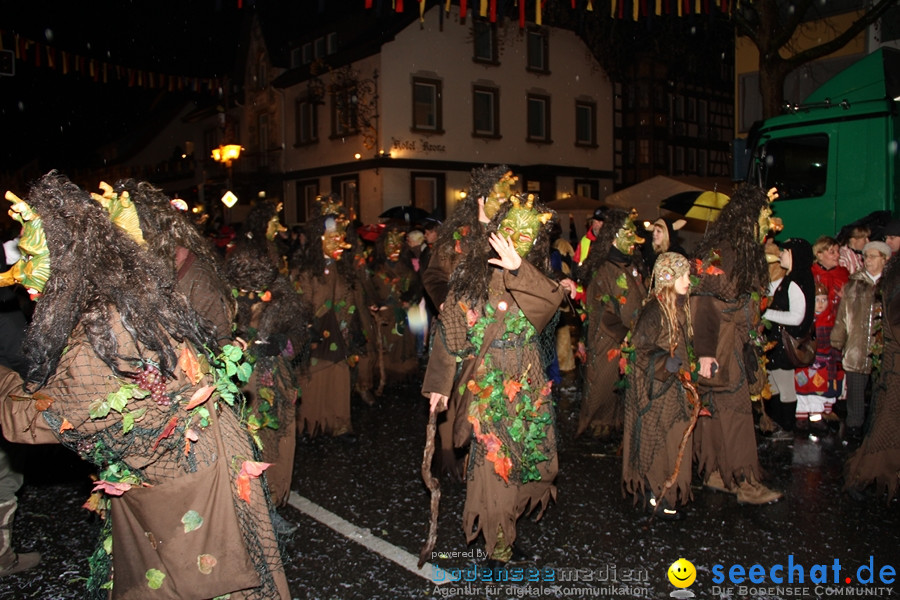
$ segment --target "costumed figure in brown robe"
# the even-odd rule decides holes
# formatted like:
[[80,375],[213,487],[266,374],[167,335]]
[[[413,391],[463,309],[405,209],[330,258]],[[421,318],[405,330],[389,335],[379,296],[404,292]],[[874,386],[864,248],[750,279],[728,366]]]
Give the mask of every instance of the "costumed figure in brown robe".
[[109,201],[115,195],[121,197],[124,193],[134,203],[140,221],[140,231],[149,249],[157,253],[171,265],[176,275],[176,289],[186,296],[191,306],[201,315],[214,325],[216,338],[221,346],[234,340],[232,334],[235,305],[228,285],[221,276],[221,261],[210,240],[205,237],[185,213],[175,207],[165,193],[148,182],[127,179],[117,181],[112,188],[101,182],[102,195],[92,194],[99,201]]
[[[294,363],[302,360],[308,346],[308,326],[310,318],[306,307],[286,276],[279,272],[277,263],[272,260],[268,246],[273,243],[273,234],[277,231],[280,205],[273,202],[261,202],[253,208],[245,221],[243,235],[239,236],[224,266],[224,274],[233,287],[237,300],[236,335],[247,344],[246,354],[253,361],[253,374],[243,388],[247,411],[244,417],[252,437],[259,448],[264,462],[271,463],[266,472],[266,478],[274,506],[284,506],[290,494],[296,439],[295,419],[299,393]],[[282,520],[274,517],[281,528]]]
[[[494,167],[485,166],[471,170],[469,193],[440,228],[433,257],[421,277],[426,292],[441,313],[450,289],[451,277],[462,259],[476,248],[487,248],[490,231],[487,225],[509,198],[517,180],[505,164]],[[435,470],[457,481],[462,481],[465,461],[470,441],[469,428],[466,415],[460,411],[459,393],[455,388],[450,394],[447,410],[438,416],[437,428],[440,452],[435,452]],[[463,357],[460,369],[466,369],[465,363],[475,357]],[[459,287],[466,278],[459,275],[455,280]],[[458,422],[461,433],[458,437],[454,433]],[[433,332],[439,330],[433,325]]]
[[360,356],[366,352],[367,338],[372,326],[359,269],[352,253],[356,239],[338,199],[332,195],[322,199],[322,215],[310,221],[307,226],[307,237],[320,251],[308,250],[306,262],[291,274],[295,288],[309,307],[312,315],[309,366],[300,375],[299,383],[303,393],[297,416],[297,432],[301,435],[307,434],[312,437],[321,434],[337,437],[349,442],[356,440],[352,427],[350,406],[351,384],[351,369],[357,365]]
[[[653,269],[650,294],[635,323],[627,347],[629,365],[625,398],[625,423],[623,445],[623,483],[624,491],[645,502],[645,506],[665,519],[676,519],[682,516],[677,507],[690,501],[691,461],[690,445],[681,446],[691,423],[692,406],[679,375],[682,370],[690,375],[692,365],[690,304],[687,295],[690,285],[690,264],[687,258],[676,252],[664,252],[659,255]],[[664,494],[665,480],[677,473],[674,483]]]
[[762,337],[757,328],[760,318],[760,301],[769,285],[768,269],[764,253],[764,240],[772,227],[770,201],[777,194],[748,185],[737,190],[696,249],[696,264],[699,280],[691,295],[694,335],[694,348],[700,365],[698,387],[704,405],[709,407],[711,418],[700,419],[694,434],[694,453],[707,487],[736,495],[739,503],[766,504],[780,499],[782,494],[761,484],[762,470],[759,463],[749,384],[749,377],[758,377],[756,342],[750,335]]
[[622,360],[620,348],[635,320],[646,294],[639,254],[634,251],[644,240],[637,236],[635,226],[629,215],[620,210],[610,210],[585,262],[581,267],[579,279],[585,287],[583,296],[579,295],[584,307],[584,333],[587,361],[583,368],[583,390],[576,437],[587,431],[595,438],[604,439],[622,431],[624,415],[620,364]]
[[376,356],[375,365],[379,371],[379,380],[383,369],[386,381],[379,381],[377,391],[381,391],[385,384],[404,381],[418,374],[418,360],[415,335],[406,317],[410,306],[417,305],[422,297],[422,288],[419,276],[413,268],[406,245],[404,232],[395,228],[388,228],[376,242],[375,251],[366,279],[367,298],[375,327],[373,332],[378,338],[374,344]]
[[[445,410],[450,394],[459,390],[461,409],[466,416],[471,444],[463,525],[468,543],[483,534],[490,568],[500,567],[512,558],[518,517],[539,507],[538,519],[556,493],[555,480],[558,469],[555,416],[537,337],[553,317],[566,291],[575,292],[573,281],[554,282],[532,262],[548,268],[548,229],[542,226],[553,214],[534,211],[531,200],[521,202],[515,197],[513,206],[497,215],[490,226],[494,231],[488,241],[500,258],[490,258],[489,248],[471,248],[455,271],[435,337],[422,391],[430,399],[432,411]],[[458,373],[456,359],[473,356]]]
[[[885,498],[889,502],[895,497],[900,483],[900,257],[896,253],[888,264],[879,284],[883,305],[883,314],[881,322],[884,345],[877,380],[873,384],[872,397],[864,437],[860,446],[847,461],[844,472],[845,482],[844,487],[854,498],[860,500]],[[873,483],[875,494],[868,494]]]
[[[233,368],[245,371],[239,349],[227,360],[217,347],[212,326],[190,307],[185,297],[177,291],[172,266],[154,253],[144,251],[87,193],[53,171],[34,183],[25,202],[8,193],[14,216],[23,223],[23,260],[1,279],[22,283],[38,300],[34,318],[26,334],[25,352],[28,368],[26,379],[7,369],[0,370],[0,417],[5,438],[18,443],[62,443],[99,467],[99,480],[90,504],[103,514],[109,512],[100,548],[91,556],[90,593],[106,596],[110,584],[113,598],[153,598],[155,592],[179,597],[210,598],[230,593],[232,598],[291,598],[269,514],[267,493],[258,474],[266,467],[256,459],[251,442],[231,405],[240,405],[240,393],[232,381],[217,374]],[[173,487],[224,466],[228,477],[224,496],[205,488],[198,505],[174,510],[170,502],[153,500]],[[203,553],[163,563],[162,552],[190,547],[198,535],[209,544]],[[146,511],[138,525],[133,520],[136,499],[144,498]],[[215,527],[207,524],[223,511],[232,515]],[[230,525],[235,534],[224,539],[214,534]]]

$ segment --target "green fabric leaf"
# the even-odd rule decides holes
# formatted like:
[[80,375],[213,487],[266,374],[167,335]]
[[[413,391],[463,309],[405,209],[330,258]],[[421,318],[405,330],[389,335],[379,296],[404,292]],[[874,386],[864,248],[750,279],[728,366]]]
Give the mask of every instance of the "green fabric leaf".
[[202,516],[194,510],[190,510],[185,513],[181,519],[181,521],[184,525],[184,532],[187,533],[200,528],[204,521]]
[[164,573],[156,569],[149,569],[146,573],[147,583],[148,587],[155,590],[161,587],[166,576]]

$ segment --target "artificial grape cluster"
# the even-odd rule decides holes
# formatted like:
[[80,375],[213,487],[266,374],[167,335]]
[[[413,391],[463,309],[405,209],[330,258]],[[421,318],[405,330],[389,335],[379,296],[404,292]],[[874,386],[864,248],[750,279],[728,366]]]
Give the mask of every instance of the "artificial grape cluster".
[[171,403],[171,399],[166,392],[166,379],[156,366],[149,364],[145,364],[142,370],[137,373],[134,377],[135,383],[142,389],[149,391],[153,400],[160,406],[169,406]]

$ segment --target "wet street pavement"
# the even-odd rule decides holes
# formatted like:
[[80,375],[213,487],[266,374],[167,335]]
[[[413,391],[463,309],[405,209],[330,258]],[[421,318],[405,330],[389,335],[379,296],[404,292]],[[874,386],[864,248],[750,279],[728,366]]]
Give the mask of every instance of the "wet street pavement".
[[[851,449],[833,432],[816,441],[804,436],[777,442],[760,437],[759,456],[769,475],[768,485],[786,492],[783,501],[769,506],[738,506],[733,496],[705,490],[697,484],[684,520],[648,522],[647,515],[621,495],[618,444],[573,438],[579,398],[572,374],[564,378],[558,409],[560,439],[559,497],[539,522],[522,518],[519,527],[520,543],[535,558],[519,564],[522,582],[487,583],[470,566],[482,543],[466,544],[460,521],[465,486],[444,481],[436,552],[443,553],[420,571],[413,564],[426,537],[430,499],[420,475],[428,406],[414,384],[389,388],[374,408],[353,399],[354,425],[360,439],[354,445],[324,438],[297,445],[293,503],[278,512],[298,529],[285,539],[283,555],[293,596],[300,599],[507,598],[669,598],[823,598],[896,597],[900,588],[893,580],[899,567],[900,502],[858,502],[841,493],[841,469]],[[20,506],[14,528],[14,543],[19,551],[41,551],[44,559],[37,569],[0,580],[0,599],[84,599],[83,583],[100,522],[81,507],[90,489],[89,468],[59,447],[26,448],[26,483],[19,495]],[[681,591],[671,584],[666,571],[682,556],[696,568],[696,582]]]

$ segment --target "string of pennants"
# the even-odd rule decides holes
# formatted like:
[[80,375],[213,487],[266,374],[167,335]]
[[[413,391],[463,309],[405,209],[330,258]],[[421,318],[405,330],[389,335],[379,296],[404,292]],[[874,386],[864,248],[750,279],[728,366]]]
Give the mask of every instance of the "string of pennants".
[[[682,16],[708,14],[712,12],[731,14],[742,0],[532,0],[514,0],[518,13],[519,26],[524,29],[527,17],[531,16],[537,25],[541,25],[543,13],[549,1],[568,2],[573,10],[579,8],[586,11],[605,10],[608,2],[609,15],[613,18],[637,20],[641,18],[653,16]],[[459,5],[459,17],[464,20],[470,10],[478,16],[496,22],[498,15],[498,0],[456,0]],[[423,20],[428,0],[365,0],[365,8],[372,8],[374,2],[379,8],[390,1],[391,8],[397,12],[403,12],[408,5],[418,5],[421,20]],[[445,13],[450,14],[452,0],[445,0]]]
[[131,87],[177,91],[206,92],[215,93],[223,83],[217,78],[190,77],[151,71],[114,64],[62,50],[50,45],[4,30],[0,30],[0,49],[13,52],[17,61],[21,61],[35,67],[53,69],[65,74],[78,74],[90,78],[95,82],[109,83],[114,82],[124,83]]

